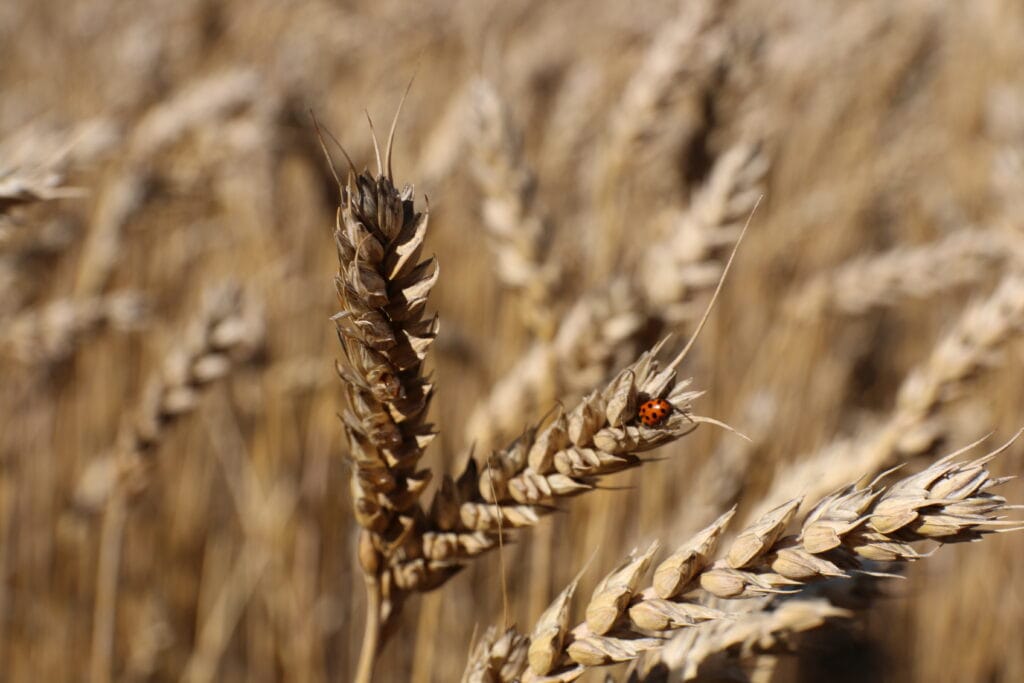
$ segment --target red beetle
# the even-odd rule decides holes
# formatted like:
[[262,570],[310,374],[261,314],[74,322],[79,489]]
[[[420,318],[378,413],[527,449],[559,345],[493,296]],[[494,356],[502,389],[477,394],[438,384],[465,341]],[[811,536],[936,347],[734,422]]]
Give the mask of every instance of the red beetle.
[[641,405],[639,411],[639,416],[643,424],[648,427],[652,427],[656,426],[666,419],[672,409],[671,404],[664,399],[657,398],[648,400]]

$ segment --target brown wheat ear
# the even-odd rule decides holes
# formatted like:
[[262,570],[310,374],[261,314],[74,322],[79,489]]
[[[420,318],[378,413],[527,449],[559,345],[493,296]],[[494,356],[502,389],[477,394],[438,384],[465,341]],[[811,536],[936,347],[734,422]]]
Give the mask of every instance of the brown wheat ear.
[[356,521],[363,528],[359,542],[359,558],[366,580],[370,599],[364,656],[359,675],[368,677],[384,625],[397,613],[401,596],[386,579],[385,569],[396,547],[415,525],[419,497],[430,478],[430,471],[418,469],[419,460],[436,433],[426,419],[433,388],[423,370],[423,360],[437,332],[437,317],[425,315],[427,298],[439,275],[435,258],[419,261],[428,222],[428,212],[415,209],[412,186],[397,191],[390,176],[390,142],[387,162],[376,175],[351,169],[346,183],[340,187],[341,196],[334,235],[339,264],[335,285],[341,310],[333,317],[343,354],[336,367],[345,387],[347,402],[342,418],[354,469],[351,486]]

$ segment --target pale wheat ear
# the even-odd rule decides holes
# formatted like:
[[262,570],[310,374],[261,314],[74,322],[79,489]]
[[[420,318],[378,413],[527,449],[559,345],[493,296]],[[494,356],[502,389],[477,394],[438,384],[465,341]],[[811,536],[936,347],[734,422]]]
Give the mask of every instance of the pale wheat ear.
[[764,195],[762,194],[758,198],[753,207],[735,244],[725,265],[716,288],[700,321],[686,345],[669,365],[669,369],[677,369],[696,341],[704,327],[716,303],[732,264],[754,215]]
[[[747,630],[752,614],[729,606],[736,599],[795,593],[823,580],[849,580],[858,575],[875,579],[898,576],[873,570],[877,561],[903,565],[931,556],[912,547],[914,543],[931,542],[939,545],[975,541],[987,535],[1021,529],[1019,520],[1004,520],[1004,513],[1015,508],[989,490],[1007,480],[993,477],[984,465],[1020,436],[1020,431],[1007,444],[973,461],[954,462],[955,454],[942,458],[920,473],[905,477],[888,487],[847,484],[838,494],[825,495],[802,517],[800,536],[784,535],[796,515],[803,497],[797,497],[765,513],[754,523],[744,529],[724,548],[718,549],[736,506],[687,540],[656,567],[652,567],[657,541],[642,552],[635,550],[599,582],[586,606],[586,619],[573,627],[567,616],[578,577],[558,596],[538,621],[530,639],[528,660],[512,664],[519,669],[500,681],[574,680],[586,670],[635,660],[666,645],[666,637],[705,622],[728,630],[731,624]],[[821,619],[799,618],[799,613],[786,617],[779,626],[799,632],[821,626]],[[709,647],[704,657],[733,648],[738,642],[731,637]],[[848,615],[827,604],[821,617]],[[693,590],[701,590],[701,599],[692,599]]]
[[398,121],[404,104],[410,91],[417,74],[415,71],[407,85],[397,108],[391,125],[386,144],[385,157],[387,178],[393,182],[392,159],[393,143]]

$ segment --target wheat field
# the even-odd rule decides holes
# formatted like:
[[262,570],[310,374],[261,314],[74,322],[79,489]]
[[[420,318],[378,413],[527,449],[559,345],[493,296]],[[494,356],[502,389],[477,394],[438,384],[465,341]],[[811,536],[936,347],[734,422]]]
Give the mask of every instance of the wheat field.
[[0,682],[668,681],[1015,682],[1024,680],[1024,536],[1021,527],[1024,378],[1024,7],[1019,1],[733,0],[427,2],[298,0],[6,0],[0,14]]

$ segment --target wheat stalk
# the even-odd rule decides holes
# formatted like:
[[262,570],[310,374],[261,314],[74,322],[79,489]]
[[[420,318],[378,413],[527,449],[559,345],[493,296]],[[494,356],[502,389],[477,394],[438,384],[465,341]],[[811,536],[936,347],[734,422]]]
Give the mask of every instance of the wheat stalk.
[[1003,513],[1014,508],[990,490],[1008,479],[991,477],[986,465],[1014,441],[974,461],[958,462],[956,458],[969,447],[945,457],[918,474],[905,477],[886,488],[876,480],[862,489],[851,484],[821,499],[805,517],[798,535],[784,535],[801,502],[796,498],[772,510],[740,532],[720,559],[711,559],[732,515],[730,511],[685,543],[654,569],[652,583],[641,590],[641,581],[650,568],[659,546],[656,542],[643,552],[635,552],[599,583],[586,607],[587,620],[571,629],[568,607],[579,580],[572,582],[538,621],[529,641],[518,645],[528,653],[529,671],[518,657],[512,677],[496,680],[572,681],[591,668],[633,660],[643,653],[663,646],[667,634],[705,622],[729,618],[727,610],[710,607],[691,597],[702,594],[729,599],[793,593],[810,584],[825,579],[848,578],[858,573],[872,574],[874,562],[905,563],[925,558],[912,544],[925,540],[942,544],[975,541],[988,534],[1021,528],[1019,522],[1004,520]]
[[[215,680],[220,662],[249,602],[262,586],[279,584],[287,572],[282,558],[287,548],[284,540],[298,501],[292,481],[278,480],[267,486],[250,462],[239,427],[228,409],[227,402],[222,400],[214,404],[213,410],[204,413],[214,450],[223,470],[233,506],[242,525],[245,539],[225,581],[197,630],[196,643],[180,678],[186,683],[208,683]],[[281,612],[288,608],[271,599],[267,607],[273,612]],[[282,664],[286,672],[291,672],[291,659],[284,654]]]

